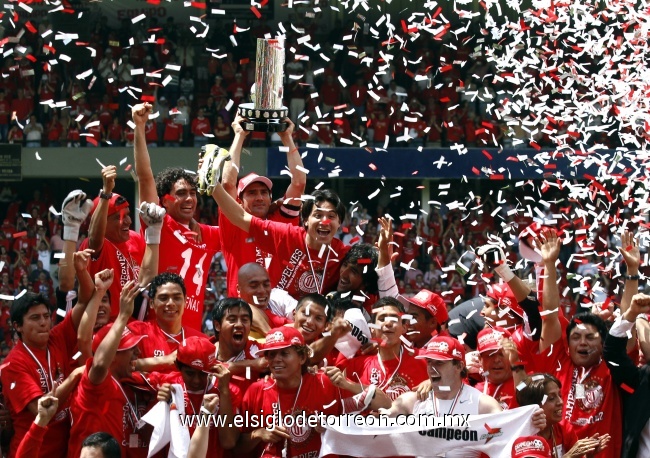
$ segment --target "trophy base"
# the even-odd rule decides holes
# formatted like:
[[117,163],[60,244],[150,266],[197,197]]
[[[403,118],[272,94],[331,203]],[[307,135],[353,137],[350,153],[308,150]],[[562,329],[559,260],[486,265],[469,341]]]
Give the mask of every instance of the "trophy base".
[[272,132],[282,132],[287,129],[288,123],[282,120],[288,116],[288,107],[283,107],[276,109],[263,109],[255,108],[253,103],[246,103],[240,105],[237,110],[238,114],[247,120],[241,123],[245,131]]

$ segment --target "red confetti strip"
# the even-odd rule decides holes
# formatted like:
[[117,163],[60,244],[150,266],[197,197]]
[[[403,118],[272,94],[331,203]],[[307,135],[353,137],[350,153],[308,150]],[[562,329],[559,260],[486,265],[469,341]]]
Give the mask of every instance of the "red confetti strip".
[[634,393],[635,390],[631,387],[624,383],[623,382],[620,386],[623,390],[631,394]]
[[242,58],[244,59],[240,59],[240,65],[244,65],[249,63],[250,59],[248,58]]
[[490,160],[494,159],[493,158],[491,154],[487,151],[486,150],[482,150],[482,153]]
[[22,232],[15,233],[11,236],[14,238],[19,238],[23,237],[27,235],[27,233],[26,231],[22,231]]
[[441,67],[440,72],[443,73],[449,71],[453,69],[453,66],[450,64]]
[[259,11],[256,7],[253,6],[250,8],[253,14],[259,19],[262,17],[261,13]]
[[27,21],[25,25],[26,28],[32,33],[36,33],[37,31],[37,29],[32,25],[30,21]]
[[472,167],[472,172],[477,175],[480,175],[480,171],[475,167]]
[[94,146],[97,146],[98,142],[97,141],[94,137],[90,136],[89,135],[86,139],[86,141]]
[[202,2],[191,2],[191,6],[200,9],[206,9],[206,4]]
[[357,260],[357,265],[367,265],[371,263],[373,261],[369,258],[361,258]]
[[490,176],[490,180],[504,180],[504,175],[502,174],[494,174]]
[[147,3],[155,5],[159,5],[161,1],[162,0],[147,0]]
[[130,171],[130,170],[132,167],[131,163],[130,165],[129,163],[125,169],[125,171]]
[[356,236],[352,238],[349,242],[350,245],[352,245],[359,241],[360,239],[360,237],[358,236]]
[[378,170],[377,169],[376,165],[375,165],[372,163],[371,163],[368,165],[370,166],[368,167],[374,171]]

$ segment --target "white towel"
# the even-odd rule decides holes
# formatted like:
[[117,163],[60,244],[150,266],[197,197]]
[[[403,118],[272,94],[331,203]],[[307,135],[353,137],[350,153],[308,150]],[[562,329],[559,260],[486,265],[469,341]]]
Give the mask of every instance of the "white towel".
[[172,387],[172,404],[162,401],[158,402],[153,408],[142,417],[142,420],[154,427],[149,446],[148,457],[149,458],[169,444],[170,448],[168,458],[186,458],[189,449],[190,437],[188,427],[181,425],[180,416],[185,414],[184,390],[180,384],[174,384]]

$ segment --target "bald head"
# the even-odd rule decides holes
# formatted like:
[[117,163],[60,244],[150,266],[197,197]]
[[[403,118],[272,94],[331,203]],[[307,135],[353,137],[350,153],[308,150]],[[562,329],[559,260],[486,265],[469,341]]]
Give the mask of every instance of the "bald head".
[[268,273],[263,267],[256,263],[248,263],[240,267],[238,274],[238,289],[239,297],[251,305],[263,309],[267,308],[271,290],[271,285]]

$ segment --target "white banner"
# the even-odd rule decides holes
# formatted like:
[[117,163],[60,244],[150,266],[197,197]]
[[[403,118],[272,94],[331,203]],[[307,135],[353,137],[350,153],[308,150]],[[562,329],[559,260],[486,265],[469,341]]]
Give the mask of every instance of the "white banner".
[[518,437],[534,435],[537,431],[532,425],[531,418],[538,406],[526,406],[494,414],[469,416],[469,428],[436,428],[422,431],[418,426],[359,426],[350,421],[348,425],[327,425],[322,440],[320,455],[336,454],[360,457],[420,456],[436,456],[452,450],[474,451],[486,453],[490,458],[510,458],[513,442]]

